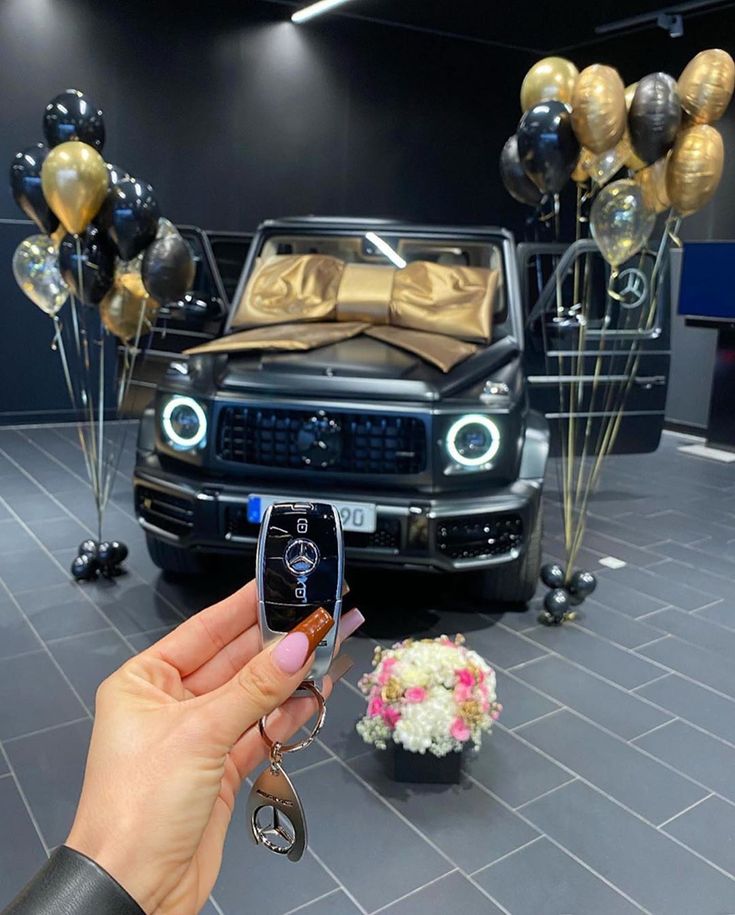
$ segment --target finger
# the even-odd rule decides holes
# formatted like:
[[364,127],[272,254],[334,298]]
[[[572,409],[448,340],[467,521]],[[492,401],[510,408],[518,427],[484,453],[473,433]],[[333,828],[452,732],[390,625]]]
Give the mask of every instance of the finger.
[[[289,742],[294,736],[318,711],[316,700],[312,697],[291,697],[267,719],[267,733],[272,740],[284,743]],[[265,760],[269,754],[269,748],[262,738],[257,728],[251,728],[237,741],[230,754],[241,779],[247,777],[255,767]],[[323,678],[321,691],[325,701],[330,695],[333,688],[333,680],[328,676]]]
[[[184,686],[195,695],[202,695],[220,687],[235,675],[260,649],[260,634],[257,626],[253,625],[234,639],[218,653],[199,668],[184,679]],[[364,621],[364,617],[356,607],[341,617],[336,643],[335,655],[338,651],[340,646]]]
[[232,641],[256,621],[257,603],[255,582],[251,581],[242,588],[222,601],[200,612],[183,623],[144,652],[160,658],[175,667],[184,677],[196,670],[227,647]]
[[320,607],[272,646],[254,656],[237,674],[221,687],[201,697],[214,739],[221,740],[232,747],[240,736],[260,718],[284,703],[295,690],[308,672],[314,651],[334,624],[334,619]]

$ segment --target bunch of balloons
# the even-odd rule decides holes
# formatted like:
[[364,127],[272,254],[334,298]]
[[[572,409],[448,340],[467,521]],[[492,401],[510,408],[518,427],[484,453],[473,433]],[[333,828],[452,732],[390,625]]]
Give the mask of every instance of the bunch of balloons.
[[20,287],[43,312],[55,318],[71,293],[84,305],[98,310],[104,327],[125,343],[151,329],[160,304],[180,298],[191,288],[196,267],[189,247],[172,224],[162,217],[152,186],[101,158],[105,138],[104,113],[81,92],[72,88],[53,98],[45,108],[42,127],[46,143],[37,143],[17,153],[10,166],[10,188],[15,201],[41,231],[20,243],[13,258],[13,272]]
[[[595,197],[590,214],[590,229],[603,255],[614,270],[646,245],[656,214],[670,209],[677,218],[687,216],[706,205],[715,193],[723,172],[724,150],[721,135],[712,124],[724,114],[735,88],[735,62],[725,50],[711,49],[696,54],[676,80],[662,72],[653,72],[626,88],[616,69],[598,63],[579,71],[572,62],[560,57],[548,57],[534,64],[524,78],[521,90],[522,116],[515,135],[506,142],[500,157],[500,174],[509,193],[520,202],[537,208],[545,198],[557,196],[570,178],[582,186],[590,182],[590,194]],[[607,184],[625,166],[630,176]]]
[[[121,408],[130,383],[140,340],[153,327],[160,305],[183,298],[191,287],[196,271],[191,250],[172,223],[162,217],[152,186],[101,158],[105,139],[104,113],[81,92],[72,88],[51,99],[42,118],[45,143],[37,143],[17,153],[10,166],[10,187],[15,201],[40,231],[21,242],[14,254],[12,267],[16,281],[31,301],[54,320],[54,346],[59,356],[69,396],[77,415],[79,440],[97,509],[98,541],[79,553],[71,567],[76,580],[116,575],[128,550],[122,543],[102,541],[102,521],[126,437],[117,442],[117,459],[105,432],[106,399],[105,344],[110,334],[122,341],[122,358],[117,361],[117,410]],[[60,321],[60,313],[68,299],[69,320]]]

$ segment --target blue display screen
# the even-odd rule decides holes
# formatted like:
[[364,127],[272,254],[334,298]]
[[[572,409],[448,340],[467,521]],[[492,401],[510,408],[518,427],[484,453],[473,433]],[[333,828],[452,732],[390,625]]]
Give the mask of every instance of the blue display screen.
[[725,320],[735,320],[735,241],[685,243],[684,249],[678,308],[679,315]]

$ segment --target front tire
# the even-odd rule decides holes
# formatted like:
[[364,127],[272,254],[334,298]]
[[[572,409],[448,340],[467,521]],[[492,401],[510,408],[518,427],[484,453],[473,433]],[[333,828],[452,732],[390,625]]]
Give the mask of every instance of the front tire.
[[540,506],[535,524],[525,550],[521,558],[511,563],[477,573],[475,593],[485,601],[496,603],[515,604],[528,603],[536,591],[539,579],[542,556],[543,522],[543,511]]
[[163,571],[181,576],[203,575],[206,571],[206,565],[204,557],[159,539],[146,532],[146,542],[149,555],[154,564]]

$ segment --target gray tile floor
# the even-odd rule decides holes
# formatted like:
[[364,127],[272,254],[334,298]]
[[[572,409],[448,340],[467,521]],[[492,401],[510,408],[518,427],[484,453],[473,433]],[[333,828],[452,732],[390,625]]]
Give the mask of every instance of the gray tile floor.
[[[275,859],[250,845],[240,802],[225,852],[222,872],[206,912],[323,915],[362,913],[510,913],[514,915],[609,915],[638,912],[666,915],[728,915],[735,906],[735,467],[680,454],[681,438],[667,434],[657,454],[611,459],[593,506],[582,563],[599,574],[599,587],[574,624],[550,631],[535,622],[541,593],[525,613],[475,607],[454,583],[382,575],[379,594],[366,576],[350,574],[350,582],[369,620],[367,637],[352,640],[356,666],[335,690],[323,736],[291,769],[310,816],[311,848],[298,867]],[[77,444],[69,427],[0,430],[0,903],[5,904],[67,832],[79,789],[97,683],[124,659],[249,576],[247,564],[187,585],[163,578],[149,560],[133,514],[129,481],[133,433],[129,435],[105,531],[132,546],[126,577],[80,587],[70,582],[67,569],[79,541],[93,532],[94,511]],[[457,788],[399,785],[386,778],[381,761],[353,732],[364,702],[354,684],[368,665],[375,642],[406,633],[459,632],[496,667],[505,714]],[[546,556],[560,557],[560,519],[551,486],[546,502]],[[627,563],[615,571],[599,564],[608,555]]]

